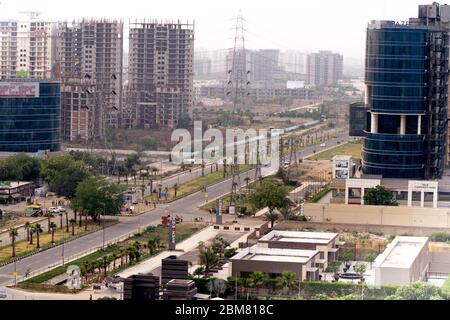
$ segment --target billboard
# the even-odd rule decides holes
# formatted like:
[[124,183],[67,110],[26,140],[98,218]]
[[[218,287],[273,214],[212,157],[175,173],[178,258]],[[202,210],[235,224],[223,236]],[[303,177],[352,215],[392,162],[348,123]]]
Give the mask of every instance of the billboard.
[[0,98],[35,98],[39,97],[39,82],[0,82]]

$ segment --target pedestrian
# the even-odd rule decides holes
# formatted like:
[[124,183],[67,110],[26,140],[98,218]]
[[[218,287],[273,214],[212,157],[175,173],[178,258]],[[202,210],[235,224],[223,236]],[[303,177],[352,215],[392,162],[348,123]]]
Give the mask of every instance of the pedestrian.
[[94,300],[92,298],[92,294],[90,294],[90,296],[89,300]]

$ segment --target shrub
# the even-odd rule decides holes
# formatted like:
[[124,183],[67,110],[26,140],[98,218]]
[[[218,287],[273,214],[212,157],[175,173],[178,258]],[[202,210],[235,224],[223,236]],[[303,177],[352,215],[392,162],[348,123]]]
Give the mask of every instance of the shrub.
[[436,233],[432,233],[430,237],[430,240],[434,242],[445,242],[450,241],[450,234],[449,234],[445,232],[434,232]]

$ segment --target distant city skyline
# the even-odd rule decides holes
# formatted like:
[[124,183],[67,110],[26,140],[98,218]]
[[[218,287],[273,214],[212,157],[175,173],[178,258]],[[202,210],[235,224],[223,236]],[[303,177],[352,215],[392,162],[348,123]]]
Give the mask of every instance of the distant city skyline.
[[155,3],[136,0],[130,0],[126,2],[101,0],[79,0],[75,2],[66,2],[62,5],[51,0],[2,0],[0,7],[0,18],[18,18],[20,11],[36,11],[41,13],[41,18],[54,21],[75,19],[83,17],[103,17],[123,19],[126,25],[130,19],[137,18],[183,20],[195,20],[196,34],[195,48],[209,50],[231,48],[233,44],[234,19],[241,9],[246,22],[246,44],[248,48],[274,48],[282,50],[316,51],[321,50],[331,50],[352,58],[363,59],[365,51],[365,37],[367,24],[372,20],[406,20],[417,15],[418,4],[432,4],[432,0],[398,0],[394,1],[382,0],[345,0],[338,2],[330,0],[317,1],[305,1],[281,0],[277,1],[231,0],[225,2],[202,0],[189,1],[175,0]]

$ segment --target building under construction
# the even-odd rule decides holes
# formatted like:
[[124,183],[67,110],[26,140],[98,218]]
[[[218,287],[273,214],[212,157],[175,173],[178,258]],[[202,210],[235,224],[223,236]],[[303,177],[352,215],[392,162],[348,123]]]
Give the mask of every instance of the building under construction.
[[125,107],[123,113],[123,128],[149,128],[160,127],[173,128],[177,126],[180,117],[191,113],[193,101],[193,64],[194,42],[194,24],[178,22],[161,22],[153,21],[130,22],[129,45],[128,81]]
[[64,22],[59,24],[57,39],[57,74],[62,83],[62,135],[65,140],[74,140],[78,139],[89,140],[103,138],[108,127],[119,127],[122,107],[122,79],[123,57],[123,22],[115,20],[104,20],[85,19],[75,22]]

